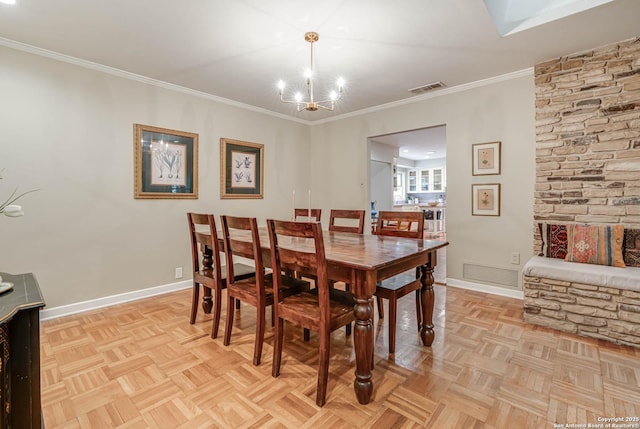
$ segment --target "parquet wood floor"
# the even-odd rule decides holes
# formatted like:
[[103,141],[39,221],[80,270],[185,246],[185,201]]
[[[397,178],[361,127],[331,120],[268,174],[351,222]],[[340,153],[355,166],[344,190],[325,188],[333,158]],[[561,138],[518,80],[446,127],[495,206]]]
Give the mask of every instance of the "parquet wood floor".
[[273,332],[268,328],[262,365],[252,366],[255,309],[244,305],[236,316],[232,346],[224,347],[221,339],[210,339],[211,316],[199,312],[196,325],[189,325],[190,289],[42,323],[42,381],[44,422],[47,428],[358,428],[554,428],[554,424],[598,424],[598,418],[640,416],[640,350],[609,344],[522,323],[522,301],[436,285],[435,342],[431,348],[422,347],[415,329],[414,301],[410,296],[399,302],[397,350],[395,357],[389,358],[385,321],[375,321],[374,401],[366,406],[358,405],[353,390],[354,355],[352,339],[342,329],[333,333],[327,403],[322,409],[315,406],[318,337],[304,344],[301,330],[288,325],[280,378],[271,378]]

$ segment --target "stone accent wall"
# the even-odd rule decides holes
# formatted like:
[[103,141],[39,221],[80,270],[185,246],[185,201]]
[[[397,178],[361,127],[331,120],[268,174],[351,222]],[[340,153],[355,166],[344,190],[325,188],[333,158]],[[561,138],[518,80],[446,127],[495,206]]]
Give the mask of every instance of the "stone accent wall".
[[[551,60],[535,66],[536,106],[536,180],[534,214],[535,222],[624,223],[627,227],[640,228],[640,37],[615,44]],[[541,243],[538,231],[534,226],[534,253],[539,253]]]
[[525,304],[525,322],[544,326],[589,337],[640,347],[640,293],[634,291],[534,277],[524,276]]
[[[535,66],[536,140],[536,175],[534,213],[534,255],[540,252],[542,243],[537,226],[538,222],[567,223],[621,223],[630,228],[640,228],[640,37],[618,43],[544,62]],[[523,281],[525,298],[525,321],[587,336],[640,347],[640,293],[585,284],[579,284],[525,276]]]

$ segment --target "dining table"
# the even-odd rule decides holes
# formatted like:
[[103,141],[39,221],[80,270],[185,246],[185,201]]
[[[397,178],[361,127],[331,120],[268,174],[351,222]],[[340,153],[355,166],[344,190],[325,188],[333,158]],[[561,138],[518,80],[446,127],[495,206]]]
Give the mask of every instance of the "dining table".
[[[366,404],[371,401],[374,387],[372,377],[374,341],[373,322],[373,300],[377,283],[406,271],[418,268],[420,273],[421,322],[419,333],[423,346],[430,346],[434,340],[433,312],[435,299],[433,287],[434,280],[433,271],[437,264],[437,252],[449,245],[446,241],[425,239],[421,240],[401,237],[322,231],[327,262],[328,278],[334,281],[348,283],[356,301],[354,308],[355,322],[353,331],[356,362],[354,389],[359,404]],[[265,267],[271,267],[270,242],[266,225],[258,228]],[[288,244],[279,240],[279,245],[307,247],[300,239],[292,239]],[[211,295],[203,297],[203,307],[210,312]],[[246,233],[247,241],[251,241],[250,234]],[[219,241],[223,234],[218,233]]]

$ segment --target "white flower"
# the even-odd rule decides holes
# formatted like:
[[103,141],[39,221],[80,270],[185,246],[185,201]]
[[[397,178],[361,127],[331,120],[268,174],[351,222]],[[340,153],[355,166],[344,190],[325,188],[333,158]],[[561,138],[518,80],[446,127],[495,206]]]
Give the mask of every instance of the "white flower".
[[23,211],[21,206],[19,205],[7,205],[3,210],[3,214],[9,217],[19,217],[24,215],[24,211]]
[[[19,217],[24,215],[24,211],[23,211],[21,206],[13,204],[17,200],[27,194],[36,191],[34,190],[28,191],[23,193],[16,196],[17,190],[16,188],[12,193],[4,202],[0,203],[0,214],[3,214],[9,217]],[[0,170],[0,181],[2,178],[2,170]]]

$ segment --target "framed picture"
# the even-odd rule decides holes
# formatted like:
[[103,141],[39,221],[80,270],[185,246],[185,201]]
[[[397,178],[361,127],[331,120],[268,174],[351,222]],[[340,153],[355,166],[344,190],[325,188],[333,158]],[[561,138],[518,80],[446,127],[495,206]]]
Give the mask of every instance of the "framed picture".
[[259,199],[263,198],[264,156],[264,145],[255,143],[246,142],[224,138],[220,138],[221,162],[221,199],[244,198],[248,198]]
[[134,195],[136,199],[155,198],[198,198],[198,134],[155,127],[138,124],[134,124],[134,183]]
[[480,175],[499,175],[501,172],[501,142],[491,142],[487,143],[473,144],[473,170],[472,174],[475,176]]
[[472,184],[472,215],[485,216],[500,216],[500,184]]

